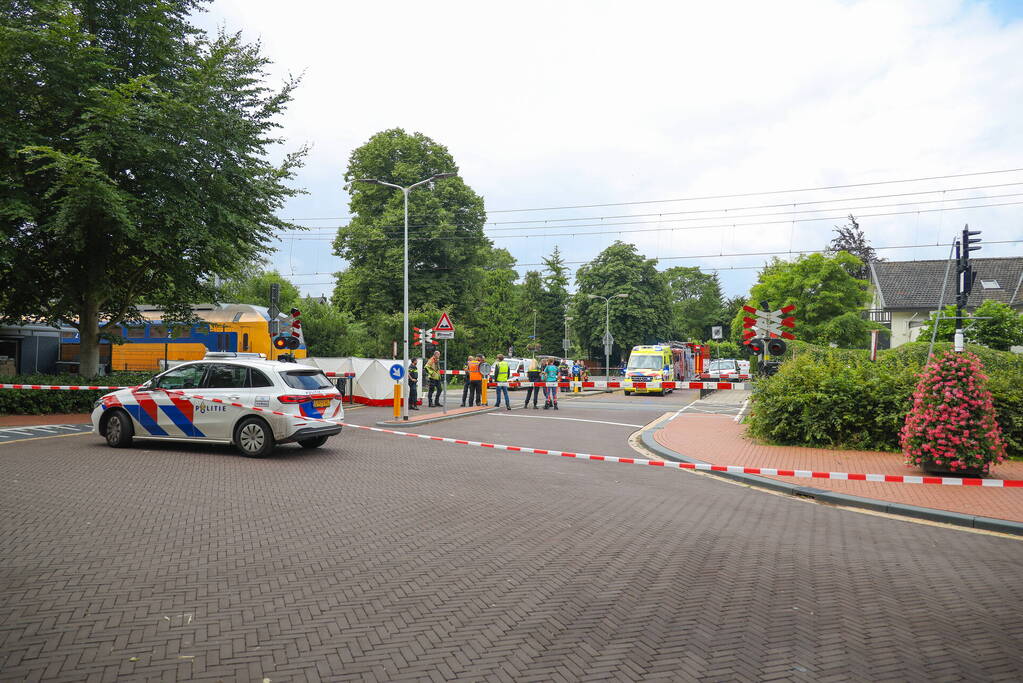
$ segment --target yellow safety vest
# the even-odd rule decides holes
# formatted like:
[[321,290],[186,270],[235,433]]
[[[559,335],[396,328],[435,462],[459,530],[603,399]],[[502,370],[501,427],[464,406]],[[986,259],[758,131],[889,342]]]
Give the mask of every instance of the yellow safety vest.
[[500,361],[495,366],[495,378],[497,382],[507,382],[509,379],[511,370],[507,361]]

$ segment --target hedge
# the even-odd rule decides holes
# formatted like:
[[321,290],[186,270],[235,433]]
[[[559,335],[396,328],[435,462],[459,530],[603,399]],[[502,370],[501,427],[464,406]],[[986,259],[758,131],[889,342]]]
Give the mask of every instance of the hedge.
[[[912,343],[879,353],[877,362],[871,362],[867,351],[814,347],[807,344],[795,344],[789,357],[774,376],[759,380],[753,394],[748,424],[752,435],[769,443],[818,447],[892,451],[900,451],[899,432],[912,405],[912,395],[919,373],[926,362],[928,343]],[[1023,356],[971,345],[967,349],[978,355],[982,360],[1009,457],[1023,458]],[[935,344],[935,353],[939,354],[952,347],[950,343]]]
[[[84,391],[54,390],[22,390],[0,389],[0,415],[19,414],[50,414],[87,413],[92,411],[95,400],[109,392],[104,390]],[[87,380],[78,375],[65,374],[61,375],[46,375],[38,374],[17,376],[12,378],[5,378],[3,383],[12,384],[57,385],[74,385],[135,386],[152,377],[154,373],[134,372],[115,372],[108,376]]]

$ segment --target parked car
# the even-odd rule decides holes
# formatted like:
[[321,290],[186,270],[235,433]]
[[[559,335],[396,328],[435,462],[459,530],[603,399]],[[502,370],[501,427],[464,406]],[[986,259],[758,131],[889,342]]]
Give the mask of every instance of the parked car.
[[716,359],[709,362],[707,370],[700,376],[704,379],[719,380],[738,379],[749,375],[749,362],[732,359]]
[[[311,417],[343,421],[342,395],[319,368],[254,358],[238,357],[234,354],[216,354],[224,356],[185,363],[161,373],[138,387],[110,392],[96,402],[91,416],[94,433],[105,438],[110,446],[117,448],[130,446],[135,438],[211,443],[234,444],[245,457],[265,457],[279,444],[296,442],[304,448],[317,448],[342,430],[340,425],[302,419]],[[238,407],[232,403],[286,413],[289,417]],[[195,395],[221,399],[229,403],[218,403],[191,397]]]

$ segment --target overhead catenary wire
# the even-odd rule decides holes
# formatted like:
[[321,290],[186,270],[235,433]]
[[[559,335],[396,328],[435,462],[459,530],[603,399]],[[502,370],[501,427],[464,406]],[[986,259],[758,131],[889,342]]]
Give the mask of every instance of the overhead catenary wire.
[[[575,238],[615,234],[628,234],[650,232],[716,229],[725,229],[739,227],[757,227],[782,224],[840,220],[844,220],[847,215],[808,218],[750,222],[744,223],[734,221],[709,225],[616,229],[597,231],[548,233],[543,234],[485,235],[489,239],[543,239],[555,237],[571,237]],[[1023,201],[975,205],[876,213],[857,214],[857,218],[887,217],[893,216],[974,209],[991,208],[1020,205]],[[478,240],[480,235],[421,236],[410,235],[409,241]],[[333,241],[337,235],[303,235],[286,238],[298,240]],[[607,223],[590,226],[569,226],[568,229],[583,227],[613,227],[621,225],[630,225],[656,223],[656,221],[641,222]],[[362,242],[403,239],[403,236],[361,237]],[[1006,196],[1023,196],[1022,192]]]
[[[958,178],[1021,172],[1023,168],[1004,169],[912,178],[810,187],[788,189],[686,197],[666,199],[633,201],[526,208],[492,209],[487,213],[509,213],[551,210],[562,210],[588,208],[600,208],[616,206],[629,206],[677,202],[740,198],[756,196],[766,196],[790,193],[854,188],[939,180],[946,180]],[[305,220],[350,220],[352,216],[342,217],[310,218],[285,218],[290,221]]]
[[[601,216],[587,216],[567,218],[540,218],[516,221],[486,221],[483,226],[520,225],[535,223],[562,223],[584,221],[602,221],[623,218],[639,218],[689,215],[694,214],[732,213],[760,209],[780,208],[884,199],[977,190],[1002,188],[1023,185],[1023,181],[1017,182],[939,189],[887,194],[753,205],[638,214],[621,214]],[[938,200],[918,200],[886,205],[887,206],[909,205],[945,201],[970,201],[1005,195],[992,196],[943,198]],[[347,226],[317,226],[295,233],[307,235],[316,231],[335,230]],[[838,206],[819,210],[840,211],[856,211],[863,208],[872,208],[860,206]],[[545,225],[533,228],[523,227],[498,228],[483,227],[487,230],[545,229]],[[354,217],[335,217],[333,218],[287,219],[288,220],[350,220]],[[376,226],[382,228],[403,229],[403,226]],[[424,227],[424,224],[413,224],[409,228]]]
[[[782,256],[787,255],[803,255],[829,252],[829,247],[819,249],[773,251],[707,254],[675,256],[657,256],[650,259],[656,261],[742,257]],[[942,243],[893,245],[874,247],[875,251],[942,247],[947,245]],[[762,264],[746,266],[717,266],[705,268],[710,271],[729,270],[747,270],[764,268]],[[1023,244],[1023,238],[1013,240],[1003,240],[985,241],[986,245],[1007,244]],[[546,265],[542,262],[536,263],[514,263],[511,268],[539,267]],[[581,265],[590,263],[592,260],[572,260],[562,261],[566,265]],[[299,276],[334,275],[337,272],[316,272],[295,274]],[[325,284],[321,281],[310,283],[292,283],[295,284]],[[448,268],[436,268],[435,270],[451,270]]]

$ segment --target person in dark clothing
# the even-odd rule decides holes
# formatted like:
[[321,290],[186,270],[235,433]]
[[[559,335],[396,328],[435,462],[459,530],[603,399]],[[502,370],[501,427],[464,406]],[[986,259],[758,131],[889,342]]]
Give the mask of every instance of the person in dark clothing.
[[409,410],[419,410],[418,405],[418,396],[417,398],[419,374],[416,357],[410,360],[407,379],[409,390]]
[[535,359],[530,359],[523,365],[527,365],[525,371],[528,383],[524,408],[528,407],[531,397],[533,402],[533,408],[538,410],[537,402],[541,391],[541,387],[534,386],[532,383],[541,381],[541,375],[538,363]]

